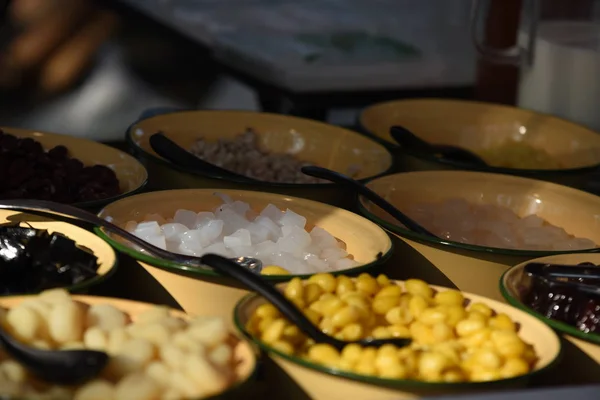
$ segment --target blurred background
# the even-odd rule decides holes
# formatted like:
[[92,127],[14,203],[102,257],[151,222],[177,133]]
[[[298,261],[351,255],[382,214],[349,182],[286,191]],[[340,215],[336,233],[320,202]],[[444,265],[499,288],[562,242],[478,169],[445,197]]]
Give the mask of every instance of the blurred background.
[[[58,132],[110,142],[121,141],[126,128],[145,108],[162,106],[193,108],[265,110],[322,119],[338,124],[352,125],[360,108],[375,102],[393,98],[430,96],[472,98],[510,104],[517,102],[517,89],[523,65],[482,59],[473,44],[470,19],[473,2],[468,0],[148,0],[95,1],[91,0],[11,0],[8,5],[1,33],[0,76],[0,111],[3,125]],[[518,42],[518,32],[528,21],[529,0],[484,0],[475,35],[481,43],[496,48],[508,48]],[[536,22],[551,20],[594,21],[600,12],[599,0],[540,0]]]

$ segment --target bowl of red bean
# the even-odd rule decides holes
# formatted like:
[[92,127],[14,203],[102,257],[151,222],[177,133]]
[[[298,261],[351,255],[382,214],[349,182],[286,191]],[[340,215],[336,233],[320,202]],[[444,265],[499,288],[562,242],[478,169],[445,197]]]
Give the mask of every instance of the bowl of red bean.
[[97,208],[117,199],[141,190],[147,182],[147,172],[144,166],[131,156],[119,150],[93,141],[64,135],[13,128],[0,128],[0,199],[33,199],[46,200],[75,205],[84,208]]
[[[311,165],[325,167],[361,180],[367,180],[384,174],[392,168],[393,158],[386,148],[372,139],[350,130],[316,121],[288,116],[244,111],[219,111],[196,110],[192,111],[175,111],[146,117],[131,125],[126,135],[126,139],[133,153],[148,169],[152,185],[167,189],[198,188],[208,187],[263,191],[301,197],[343,207],[352,207],[353,195],[345,187],[302,174],[301,167]],[[201,159],[242,176],[253,179],[253,181],[221,176],[211,173],[200,173],[168,161],[157,154],[152,148],[149,138],[159,132],[181,147]]]

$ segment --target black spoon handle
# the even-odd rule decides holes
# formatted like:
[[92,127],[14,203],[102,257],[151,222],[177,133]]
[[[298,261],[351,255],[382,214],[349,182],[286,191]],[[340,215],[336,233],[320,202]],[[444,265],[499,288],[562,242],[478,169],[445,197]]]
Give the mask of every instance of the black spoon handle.
[[270,302],[291,322],[298,326],[298,328],[318,343],[328,343],[339,349],[343,348],[346,343],[338,340],[324,333],[317,327],[291,302],[277,289],[259,276],[246,269],[239,266],[234,262],[224,257],[214,254],[207,254],[201,257],[202,263],[213,268],[218,271],[235,279],[246,286],[250,289],[258,293]]
[[525,272],[533,275],[558,278],[587,279],[600,279],[600,267],[595,266],[567,265],[535,263],[534,263],[530,263],[525,266]]
[[347,186],[351,188],[381,208],[409,229],[417,233],[433,237],[437,237],[431,233],[419,224],[400,211],[382,197],[361,183],[349,177],[334,171],[325,168],[314,166],[305,166],[300,169],[304,174]]
[[207,162],[195,156],[183,148],[161,133],[156,133],[149,138],[149,142],[153,150],[160,156],[166,159],[176,165],[191,169],[196,172],[204,175],[210,173],[223,178],[229,178],[240,181],[257,182],[256,180],[236,173]]
[[416,136],[412,132],[405,128],[400,126],[394,126],[390,128],[390,133],[394,140],[399,144],[404,147],[408,147],[415,150],[422,152],[431,153],[436,153],[437,149],[432,145]]

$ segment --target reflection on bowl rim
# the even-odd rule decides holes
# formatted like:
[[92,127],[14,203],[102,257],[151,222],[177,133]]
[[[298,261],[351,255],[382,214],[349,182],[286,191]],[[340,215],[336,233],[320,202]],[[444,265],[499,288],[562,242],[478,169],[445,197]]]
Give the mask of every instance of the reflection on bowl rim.
[[[577,174],[591,172],[600,166],[600,162],[586,166],[571,168],[547,169],[534,169],[501,167],[488,165],[486,166],[479,166],[467,163],[440,158],[434,156],[429,154],[424,154],[403,150],[408,154],[414,157],[427,161],[451,166],[455,168],[467,168],[470,170],[494,173],[527,175],[528,176],[541,176],[553,174]],[[524,109],[518,107],[481,101],[460,99],[428,98],[421,98],[417,99],[401,99],[378,103],[367,107],[360,111],[358,118],[358,126],[371,137],[376,139],[388,148],[401,148],[395,143],[380,137],[374,132],[367,128],[363,122],[363,114],[379,106],[395,103],[421,101],[425,102],[435,100],[450,103],[463,103],[471,105],[485,105],[508,110],[519,110],[554,119],[593,131],[585,126],[557,116],[547,113]],[[420,138],[417,131],[413,133]]]
[[[474,251],[480,253],[484,253],[513,256],[530,257],[535,258],[552,255],[579,253],[600,253],[600,247],[578,250],[526,250],[499,248],[486,246],[476,245],[437,238],[434,238],[424,234],[416,233],[408,229],[403,228],[376,215],[365,206],[364,202],[369,201],[359,194],[356,200],[360,214],[391,232],[406,238],[449,247],[464,250]],[[490,174],[490,173],[479,171],[409,171],[411,172],[400,173],[384,176],[383,179],[398,175],[409,173],[424,173],[449,172],[453,173],[462,172],[484,174]],[[577,190],[577,189],[550,182],[543,182],[552,185],[560,186],[568,190]],[[532,179],[527,178],[512,176],[515,179]],[[511,175],[495,174],[501,176],[509,176]],[[368,182],[367,185],[374,181],[374,179]]]
[[[486,382],[460,382],[456,383],[440,382],[430,382],[411,379],[393,379],[364,375],[332,368],[305,360],[298,356],[290,355],[284,353],[270,346],[249,333],[240,318],[241,311],[251,300],[263,297],[256,293],[251,293],[246,295],[238,301],[233,311],[234,326],[246,337],[267,353],[273,353],[289,362],[314,371],[337,377],[384,387],[399,388],[430,389],[434,390],[488,387],[498,385],[505,385],[513,382],[517,382],[543,373],[556,365],[560,360],[562,356],[562,343],[557,336],[558,351],[552,360],[545,366],[539,369],[533,370],[526,374],[511,378],[502,379]],[[429,285],[436,289],[449,289],[444,287],[433,285]],[[472,294],[460,291],[467,298]],[[395,282],[403,282],[400,280],[392,280]],[[484,296],[478,296],[492,301]]]
[[536,261],[534,260],[528,260],[527,262],[521,263],[510,268],[502,274],[499,283],[499,289],[502,295],[507,302],[514,307],[519,309],[539,319],[554,329],[558,331],[594,344],[600,345],[600,333],[586,333],[569,324],[549,318],[538,312],[532,309],[520,300],[520,299],[505,283],[509,276],[514,273],[519,269],[523,268],[525,264]]
[[[87,142],[109,151],[113,151],[121,156],[125,156],[128,161],[136,164],[144,173],[144,178],[138,186],[128,191],[122,191],[116,195],[98,199],[73,203],[69,203],[69,205],[88,209],[98,207],[134,194],[138,193],[144,189],[148,182],[148,172],[145,166],[136,158],[124,151],[106,144],[85,138],[58,133],[13,127],[0,126],[0,130],[5,133],[13,135],[18,138],[22,138],[19,133],[28,132],[38,140],[40,136],[45,136],[64,137],[66,142],[62,144],[67,150],[71,151],[68,144],[68,140],[74,140],[82,143]],[[95,164],[105,166],[111,168],[104,164]],[[83,165],[88,167],[94,165]],[[70,153],[69,157],[74,157]],[[119,182],[120,187],[123,182]]]
[[372,137],[350,129],[315,120],[286,115],[271,113],[240,110],[184,110],[182,111],[174,111],[148,117],[137,121],[130,125],[126,131],[125,140],[130,149],[142,157],[147,158],[166,167],[177,171],[204,178],[214,179],[220,181],[257,186],[264,186],[276,188],[325,188],[339,186],[338,184],[329,182],[317,183],[291,183],[269,182],[264,181],[250,182],[239,179],[235,177],[224,177],[192,170],[172,163],[159,156],[148,152],[136,143],[133,139],[133,128],[142,121],[174,114],[193,113],[199,112],[228,114],[252,114],[269,117],[276,117],[294,120],[298,120],[307,123],[335,128],[338,130],[345,131],[363,138],[382,148],[383,152],[389,154],[390,164],[388,168],[375,175],[359,179],[362,183],[388,174],[395,169],[395,159],[392,152],[387,147]]

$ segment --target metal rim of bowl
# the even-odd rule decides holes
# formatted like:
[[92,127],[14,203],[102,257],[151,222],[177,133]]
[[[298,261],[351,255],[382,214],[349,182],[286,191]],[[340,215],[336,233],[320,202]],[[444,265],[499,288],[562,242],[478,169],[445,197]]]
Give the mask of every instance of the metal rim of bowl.
[[[326,182],[322,183],[283,183],[259,181],[250,183],[232,178],[200,173],[172,163],[158,156],[151,154],[136,144],[132,137],[132,130],[135,125],[142,121],[171,114],[192,113],[199,111],[208,111],[216,113],[252,113],[252,111],[218,110],[188,110],[184,111],[175,111],[153,116],[136,121],[127,128],[125,135],[125,140],[128,146],[134,153],[140,157],[146,158],[174,170],[196,176],[213,179],[221,181],[238,183],[243,184],[250,184],[255,187],[259,187],[263,186],[273,188],[325,188],[339,186],[338,184]],[[353,130],[337,126],[314,120],[278,114],[259,112],[253,112],[259,115],[284,117],[306,121],[316,125],[325,125],[329,127],[334,127],[353,134],[361,136],[379,146],[389,155],[390,163],[389,167],[383,171],[373,176],[362,178],[358,181],[364,182],[379,177],[384,176],[392,172],[396,165],[395,159],[393,153],[383,144],[369,136]]]
[[538,312],[532,309],[521,301],[519,297],[510,289],[506,283],[506,281],[510,275],[516,271],[519,266],[519,264],[510,268],[502,274],[499,283],[499,289],[502,295],[507,302],[514,307],[519,309],[539,319],[554,329],[558,331],[588,342],[600,345],[600,334],[592,333],[586,333],[581,331],[569,324],[549,318]]
[[479,101],[456,99],[425,98],[421,99],[401,100],[394,100],[380,103],[369,106],[361,110],[357,118],[359,128],[370,137],[378,139],[379,143],[385,146],[389,149],[397,149],[402,151],[406,154],[423,160],[462,169],[466,168],[470,170],[494,173],[498,173],[514,175],[537,176],[545,176],[553,174],[566,174],[571,175],[592,172],[600,168],[600,162],[592,165],[574,168],[552,169],[527,169],[487,166],[480,167],[465,163],[442,159],[437,158],[431,155],[420,154],[407,151],[396,144],[380,137],[366,127],[363,121],[363,114],[373,108],[386,104],[396,103],[400,101],[427,100],[434,100],[438,101],[443,100],[450,102],[456,102],[474,105],[492,105],[496,107],[511,110],[524,110],[534,114],[551,118],[569,123],[575,125],[583,127],[583,125],[577,124],[571,121],[546,113],[523,109],[516,107]]
[[556,366],[561,360],[563,353],[562,345],[559,337],[558,342],[559,349],[554,357],[545,367],[531,371],[527,374],[511,378],[506,378],[488,382],[461,382],[457,383],[439,382],[429,382],[410,379],[390,379],[363,375],[332,368],[305,360],[300,357],[286,354],[268,345],[250,334],[242,322],[240,316],[242,308],[246,306],[248,302],[261,296],[255,293],[249,293],[239,300],[234,308],[233,315],[234,324],[241,333],[255,343],[259,348],[268,353],[273,353],[289,362],[308,369],[337,377],[388,388],[406,388],[439,390],[450,389],[479,388],[488,388],[496,386],[503,386],[511,383],[520,382],[528,380],[532,377],[539,375]]
[[[119,251],[124,253],[139,261],[143,262],[155,267],[177,274],[195,278],[210,277],[215,277],[228,278],[228,277],[213,270],[205,267],[205,269],[183,265],[173,262],[157,258],[141,252],[118,241],[107,235],[105,231],[95,226],[94,230],[97,235]],[[335,276],[344,274],[353,275],[368,271],[381,265],[391,258],[394,248],[392,241],[389,238],[389,247],[385,254],[382,254],[371,262],[348,269],[337,271],[325,271]],[[285,282],[297,277],[302,279],[306,279],[315,274],[290,274],[288,275],[261,275],[265,280],[273,282]]]

